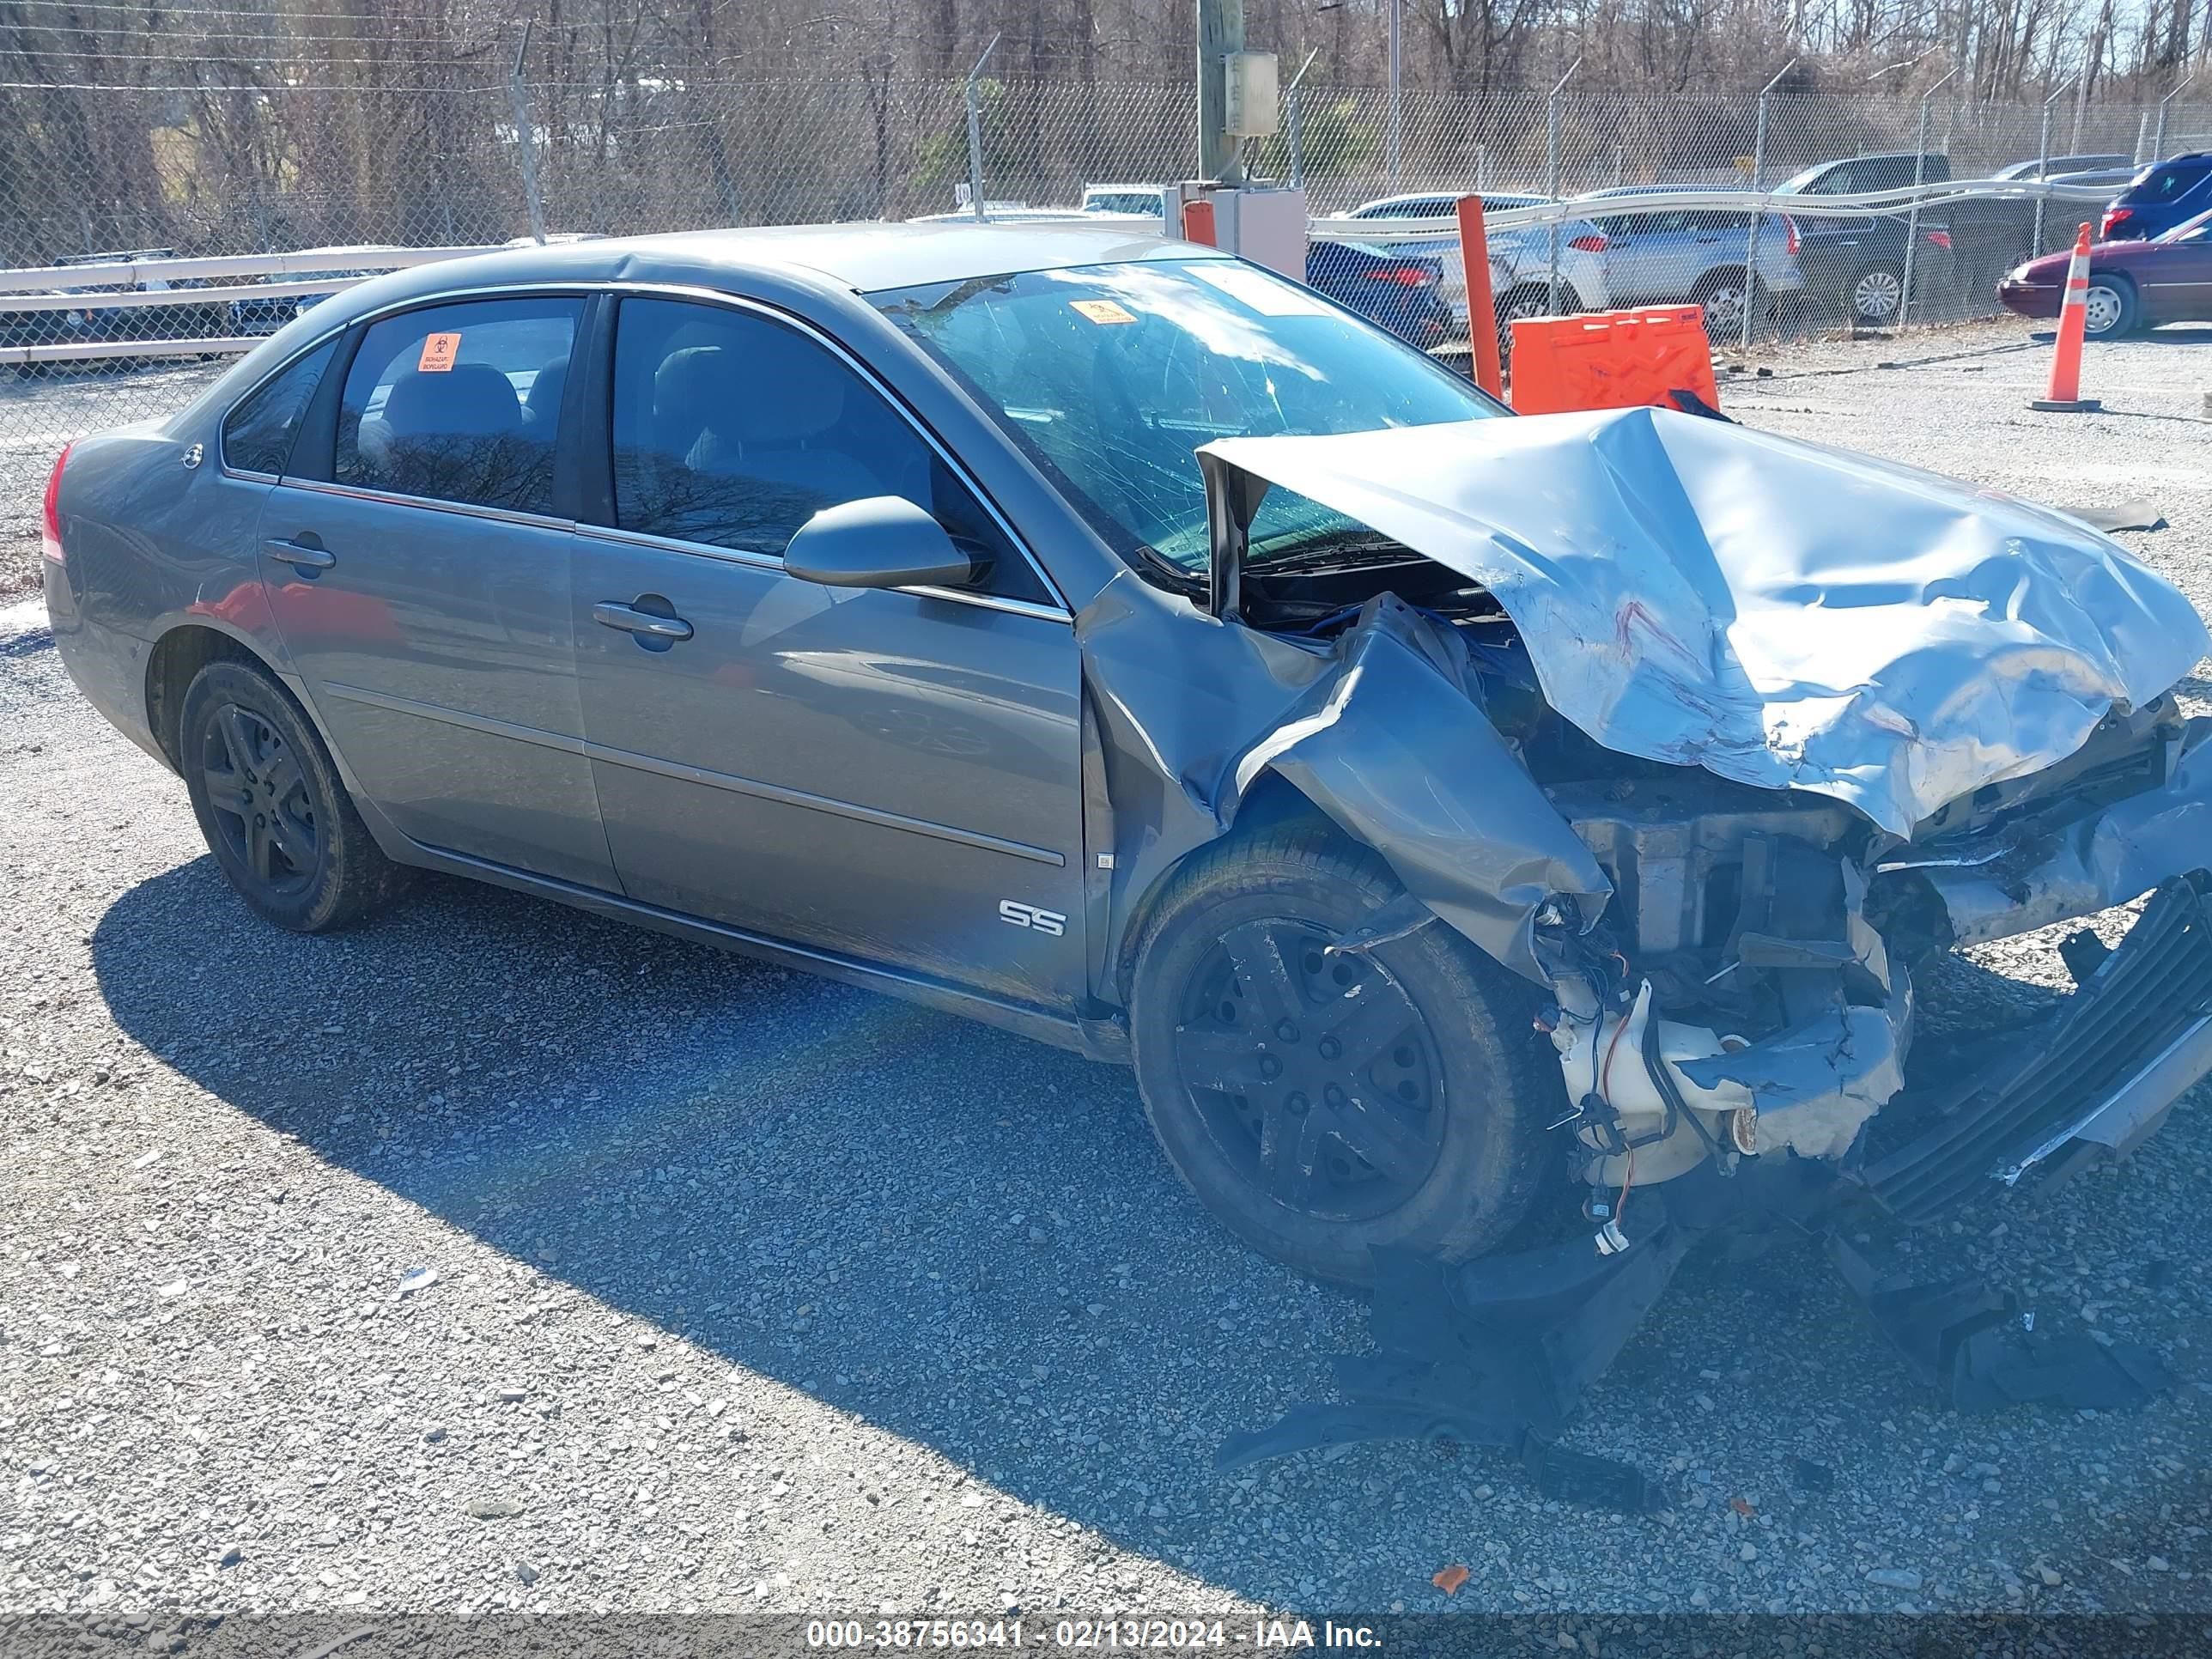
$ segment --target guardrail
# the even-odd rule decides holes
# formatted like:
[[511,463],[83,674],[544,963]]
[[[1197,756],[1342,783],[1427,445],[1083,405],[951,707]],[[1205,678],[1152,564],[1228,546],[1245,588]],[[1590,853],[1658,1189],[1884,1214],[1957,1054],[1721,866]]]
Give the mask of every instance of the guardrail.
[[[0,270],[0,313],[13,316],[185,307],[216,307],[332,295],[363,279],[355,272],[383,273],[498,250],[489,246],[429,247],[344,247],[270,254],[110,261]],[[0,365],[26,367],[52,363],[236,355],[252,349],[264,335],[225,335],[187,337],[78,340],[0,347]],[[179,288],[173,283],[258,276],[299,279]]]
[[[1945,182],[1850,195],[1801,195],[1726,186],[1639,190],[1621,195],[1574,198],[1530,206],[1485,211],[1485,226],[1491,230],[1535,228],[1571,221],[1680,210],[1750,213],[1764,210],[1801,217],[1857,217],[1899,214],[1968,202],[2063,200],[2103,203],[2117,193],[2114,187],[1992,179]],[[1458,224],[1455,216],[1380,219],[1323,216],[1310,220],[1310,234],[1325,237],[1397,240],[1431,236],[1458,239]]]
[[[116,261],[0,270],[0,313],[15,314],[219,307],[331,295],[363,279],[327,272],[386,272],[495,251],[503,245],[427,247],[345,247],[269,254]],[[1968,202],[2106,201],[2112,188],[2022,179],[1948,181],[1853,195],[1789,195],[1736,186],[1689,186],[1577,198],[1486,212],[1485,224],[1492,232],[1542,228],[1571,221],[1680,210],[1840,218],[1923,212]],[[75,341],[0,347],[0,365],[233,355],[252,349],[261,335],[225,335],[200,337]],[[1455,216],[1379,220],[1321,216],[1310,222],[1310,235],[1323,239],[1458,241]],[[291,279],[179,289],[170,283],[237,277]],[[1068,218],[1087,217],[1071,208]]]

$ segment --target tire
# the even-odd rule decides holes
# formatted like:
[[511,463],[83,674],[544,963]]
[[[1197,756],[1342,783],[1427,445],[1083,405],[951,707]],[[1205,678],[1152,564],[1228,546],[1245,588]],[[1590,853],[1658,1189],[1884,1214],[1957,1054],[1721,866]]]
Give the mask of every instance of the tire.
[[2089,276],[2086,299],[2086,337],[2100,340],[2118,339],[2135,331],[2140,321],[2140,301],[2134,283],[2124,276],[2094,273]]
[[277,927],[305,934],[336,931],[362,920],[397,896],[410,873],[386,859],[363,824],[319,737],[292,697],[264,670],[234,660],[216,660],[203,668],[187,688],[180,712],[177,750],[195,817],[222,874],[252,910]]
[[[1510,289],[1495,301],[1494,310],[1497,321],[1501,364],[1510,361],[1512,349],[1511,324],[1514,319],[1552,315],[1548,285],[1523,283]],[[1564,313],[1574,309],[1568,289],[1563,281],[1561,291],[1561,307]]]
[[1753,307],[1754,334],[1763,331],[1765,324],[1765,290],[1756,284],[1747,284],[1741,267],[1728,267],[1708,271],[1694,284],[1689,297],[1704,312],[1704,323],[1709,340],[1732,343],[1741,339],[1746,307]]
[[1210,1213],[1262,1254],[1318,1279],[1359,1285],[1371,1277],[1370,1247],[1387,1245],[1462,1261],[1497,1243],[1525,1214],[1553,1148],[1544,1127],[1564,1112],[1565,1091],[1555,1059],[1531,1030],[1532,994],[1440,921],[1359,955],[1326,955],[1322,946],[1364,921],[1402,890],[1381,858],[1310,819],[1297,819],[1209,847],[1173,878],[1139,938],[1131,997],[1133,1060],[1146,1110],[1169,1160]]
[[1897,270],[1883,262],[1863,266],[1852,276],[1843,295],[1846,320],[1857,326],[1886,327],[1899,324],[1903,292],[1902,277]]

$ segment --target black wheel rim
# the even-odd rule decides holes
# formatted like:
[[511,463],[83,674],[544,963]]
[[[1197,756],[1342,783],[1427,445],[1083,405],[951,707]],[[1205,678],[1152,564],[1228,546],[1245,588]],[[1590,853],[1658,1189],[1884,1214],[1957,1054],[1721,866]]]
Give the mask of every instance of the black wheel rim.
[[322,854],[319,821],[306,775],[281,733],[252,709],[228,702],[219,707],[204,728],[202,761],[204,787],[214,823],[233,866],[270,897],[285,896],[305,889],[313,879]]
[[1427,1180],[1437,1160],[1444,1121],[1442,1063],[1416,1004],[1398,981],[1369,956],[1328,952],[1329,935],[1311,924],[1272,918],[1231,927],[1203,959],[1185,988],[1176,1037],[1176,1060],[1187,1103],[1233,1167],[1272,1200],[1318,1219],[1363,1220],[1399,1207]]

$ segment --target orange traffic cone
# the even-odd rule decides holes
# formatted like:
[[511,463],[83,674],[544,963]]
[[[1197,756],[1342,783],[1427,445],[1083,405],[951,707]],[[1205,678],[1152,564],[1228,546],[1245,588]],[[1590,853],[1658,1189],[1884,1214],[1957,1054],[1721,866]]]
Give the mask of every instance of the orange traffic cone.
[[2087,222],[2081,224],[2068,269],[2051,376],[2045,398],[2030,402],[2031,410],[2049,412],[2089,412],[2101,410],[2101,400],[2079,397],[2081,362],[2086,333],[2086,304],[2091,229]]

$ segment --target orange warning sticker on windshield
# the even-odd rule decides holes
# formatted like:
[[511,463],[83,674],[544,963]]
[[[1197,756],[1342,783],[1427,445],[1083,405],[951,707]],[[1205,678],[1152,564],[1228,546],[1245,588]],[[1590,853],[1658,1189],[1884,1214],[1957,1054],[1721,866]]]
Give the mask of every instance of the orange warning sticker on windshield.
[[1128,324],[1137,320],[1136,315],[1117,302],[1110,300],[1076,300],[1069,302],[1073,309],[1095,325]]
[[425,373],[449,372],[454,366],[462,337],[460,332],[434,332],[426,337],[418,361],[418,371]]

